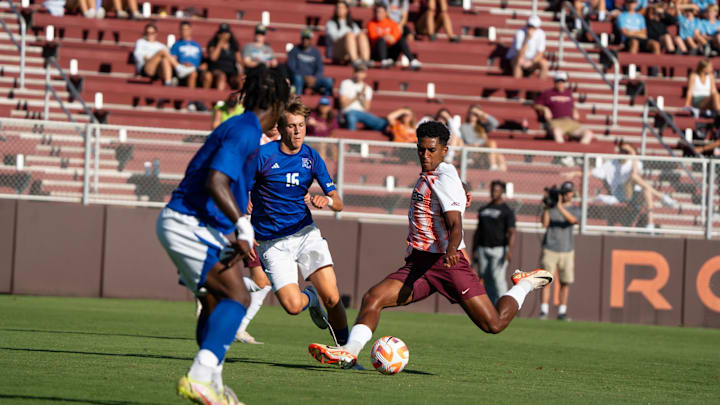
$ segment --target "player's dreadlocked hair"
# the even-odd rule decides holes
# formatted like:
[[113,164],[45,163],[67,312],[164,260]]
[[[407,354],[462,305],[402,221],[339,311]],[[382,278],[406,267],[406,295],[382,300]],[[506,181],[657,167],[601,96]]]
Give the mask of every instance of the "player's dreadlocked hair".
[[240,91],[240,97],[243,101],[243,106],[246,111],[252,111],[257,109],[264,110],[270,109],[277,105],[282,112],[289,100],[290,96],[290,88],[287,80],[283,74],[277,69],[270,69],[260,64],[259,66],[248,71],[242,88]]
[[442,145],[446,147],[450,137],[450,133],[447,127],[443,123],[436,121],[428,120],[419,125],[416,131],[416,133],[418,140],[425,137],[430,138],[438,138],[438,142]]

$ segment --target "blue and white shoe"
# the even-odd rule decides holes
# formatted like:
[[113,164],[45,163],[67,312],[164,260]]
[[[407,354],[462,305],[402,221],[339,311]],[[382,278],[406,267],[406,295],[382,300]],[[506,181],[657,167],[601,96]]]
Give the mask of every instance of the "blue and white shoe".
[[307,286],[303,292],[309,297],[308,310],[312,320],[318,328],[323,329],[327,329],[328,326],[327,321],[327,316],[323,308],[318,296],[316,289],[312,286]]

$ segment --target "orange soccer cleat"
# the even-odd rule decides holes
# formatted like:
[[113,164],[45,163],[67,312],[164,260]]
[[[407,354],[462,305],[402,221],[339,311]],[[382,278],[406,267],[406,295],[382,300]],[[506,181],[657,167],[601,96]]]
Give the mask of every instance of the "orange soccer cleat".
[[329,346],[322,344],[313,343],[308,346],[308,350],[311,356],[321,363],[326,364],[337,364],[342,368],[346,369],[353,368],[357,361],[357,357],[351,353],[345,350],[341,347]]

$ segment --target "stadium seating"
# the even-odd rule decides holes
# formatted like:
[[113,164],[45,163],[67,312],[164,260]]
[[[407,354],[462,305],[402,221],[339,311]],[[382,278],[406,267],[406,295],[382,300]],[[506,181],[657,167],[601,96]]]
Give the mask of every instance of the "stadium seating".
[[[421,71],[411,73],[399,66],[388,70],[370,69],[367,80],[376,90],[371,111],[382,116],[401,106],[411,107],[417,116],[434,114],[442,106],[463,117],[470,104],[478,104],[501,121],[501,128],[491,134],[500,148],[573,152],[612,153],[615,138],[639,144],[641,131],[640,114],[646,96],[663,95],[667,112],[677,113],[681,107],[685,73],[697,63],[697,58],[664,57],[661,65],[676,76],[646,80],[646,95],[637,97],[631,107],[622,82],[618,125],[613,128],[609,119],[613,92],[572,44],[566,44],[562,69],[569,72],[583,121],[598,137],[591,145],[557,144],[547,139],[531,107],[533,95],[553,85],[550,79],[527,78],[518,80],[502,75],[500,61],[516,30],[524,25],[530,10],[530,1],[475,0],[472,15],[454,6],[449,10],[457,31],[464,33],[462,43],[448,43],[442,33],[437,41],[417,40],[410,45],[424,65]],[[12,63],[0,70],[0,90],[8,97],[0,102],[0,116],[16,118],[40,118],[43,110],[44,76],[41,56],[45,26],[54,25],[59,46],[58,62],[67,71],[71,59],[77,59],[83,81],[81,97],[90,105],[96,92],[102,92],[109,125],[208,130],[211,114],[186,110],[189,101],[200,100],[209,106],[227,95],[216,90],[191,90],[181,87],[166,87],[137,76],[131,58],[132,47],[147,21],[97,20],[74,15],[57,18],[38,10],[33,16],[29,37],[26,89],[18,89],[18,54],[5,35],[0,40],[0,54]],[[316,43],[321,47],[323,26],[332,13],[333,5],[315,1],[206,1],[201,4],[187,0],[160,0],[152,2],[155,20],[162,40],[169,34],[177,35],[179,19],[174,14],[192,7],[196,13],[192,19],[194,39],[205,45],[221,22],[228,22],[241,44],[248,43],[263,12],[269,11],[271,21],[268,41],[281,60],[285,59],[286,43],[298,43],[301,29],[308,25],[317,27]],[[108,200],[133,196],[141,200],[162,201],[179,179],[197,144],[149,132],[142,133],[142,143],[121,144],[111,141],[102,144],[100,193]],[[83,139],[74,129],[59,133],[12,131],[5,128],[2,134],[25,156],[31,182],[16,193],[48,193],[75,198],[81,190]],[[399,163],[396,157],[383,156],[370,162],[348,157],[346,164],[347,206],[371,208],[380,213],[404,214],[405,206],[395,201],[405,193],[416,175],[415,166]],[[544,186],[536,181],[545,169],[553,180],[566,168],[551,159],[533,159],[530,163],[521,155],[508,155],[509,173],[493,174],[524,188],[532,199],[539,201]],[[540,12],[548,39],[548,55],[556,71],[559,24],[552,21],[552,13]],[[620,52],[620,65],[637,64],[641,73],[661,62],[649,55],[631,55]],[[692,192],[686,191],[677,198],[691,209],[676,217],[681,221],[694,221],[700,213]],[[338,130],[334,137],[359,140],[388,140],[378,132]],[[16,177],[10,153],[0,172],[0,186],[29,182]],[[398,170],[396,191],[388,197],[378,166]],[[326,74],[338,82],[350,76],[350,67],[326,65]],[[530,222],[536,220],[537,204],[520,206],[520,217]],[[77,102],[65,103],[77,122],[89,120]],[[158,177],[148,173],[147,163],[156,160],[161,149],[164,154]],[[68,120],[56,102],[51,102],[50,119]],[[353,17],[367,22],[371,15],[370,9],[352,8]],[[467,178],[487,178],[488,170],[470,167]],[[666,154],[655,138],[648,138],[649,153]],[[62,98],[70,96],[55,74],[52,83]],[[2,17],[16,33],[15,17],[2,7]],[[437,99],[427,100],[426,83],[435,83]],[[497,29],[497,41],[488,41],[485,33],[490,24]],[[612,31],[608,23],[592,23],[599,33]],[[590,211],[595,223],[606,223],[603,212]],[[682,128],[693,125],[694,121],[679,116],[676,121]],[[582,45],[598,63],[598,50],[587,44]],[[318,96],[304,95],[306,104],[315,106]],[[646,173],[658,180],[666,171],[656,170]],[[526,118],[530,129],[524,132],[520,124]],[[671,218],[675,212],[664,208],[660,211]],[[672,140],[670,129],[663,135]],[[548,5],[540,2],[541,11]]]

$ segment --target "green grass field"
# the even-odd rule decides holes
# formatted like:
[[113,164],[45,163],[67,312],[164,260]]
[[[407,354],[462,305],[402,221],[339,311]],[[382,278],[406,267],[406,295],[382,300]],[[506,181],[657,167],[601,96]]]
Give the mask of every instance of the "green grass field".
[[[266,345],[232,345],[225,368],[225,380],[247,404],[383,403],[387,404],[562,403],[605,404],[628,403],[718,403],[720,399],[720,330],[698,329],[516,319],[507,331],[495,336],[484,334],[463,316],[417,314],[398,311],[384,313],[376,336],[397,335],[409,345],[410,363],[404,372],[396,376],[384,376],[373,370],[368,359],[368,346],[359,359],[367,371],[347,371],[317,364],[307,353],[307,344],[316,341],[327,342],[329,337],[313,325],[305,313],[293,318],[277,307],[267,307],[262,309],[248,330]],[[0,296],[0,404],[164,404],[183,403],[173,392],[177,379],[186,372],[195,353],[193,304],[186,302]]]

